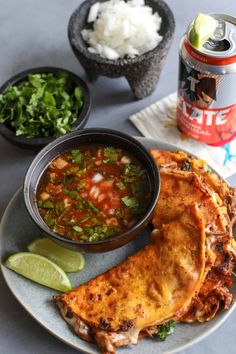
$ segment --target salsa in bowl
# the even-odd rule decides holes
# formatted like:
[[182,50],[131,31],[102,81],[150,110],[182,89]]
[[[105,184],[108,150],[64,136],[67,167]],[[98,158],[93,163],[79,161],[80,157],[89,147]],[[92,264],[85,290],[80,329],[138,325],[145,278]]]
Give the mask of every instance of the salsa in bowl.
[[135,139],[125,134],[116,131],[105,129],[86,129],[81,131],[73,132],[57,139],[42,150],[36,157],[29,168],[25,178],[24,189],[25,204],[31,216],[38,226],[50,237],[68,246],[93,252],[102,252],[117,248],[128,242],[147,226],[149,222],[159,194],[159,173],[155,163],[146,149]]

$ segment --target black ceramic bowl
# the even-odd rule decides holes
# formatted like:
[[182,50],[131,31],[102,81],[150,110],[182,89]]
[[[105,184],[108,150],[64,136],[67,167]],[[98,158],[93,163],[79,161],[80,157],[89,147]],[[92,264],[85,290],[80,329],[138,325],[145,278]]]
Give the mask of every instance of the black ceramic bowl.
[[[158,169],[155,162],[147,150],[135,139],[128,135],[114,130],[96,128],[94,129],[86,129],[69,133],[55,140],[40,151],[31,164],[27,172],[24,183],[24,198],[26,207],[30,215],[39,228],[50,238],[68,247],[89,252],[105,252],[122,246],[131,240],[146,227],[150,220],[159,195],[160,178]],[[106,144],[122,148],[131,153],[142,165],[147,171],[150,183],[150,188],[151,200],[145,215],[132,227],[124,233],[108,239],[94,242],[81,242],[67,239],[52,231],[43,220],[40,216],[36,202],[36,192],[39,181],[42,174],[52,160],[66,151],[88,144]]]
[[175,23],[173,13],[165,2],[161,0],[145,0],[145,4],[151,7],[154,12],[158,12],[162,19],[161,27],[159,32],[163,37],[162,41],[154,49],[134,58],[113,60],[106,59],[97,54],[89,53],[88,48],[81,35],[81,31],[85,28],[93,28],[87,22],[88,14],[91,6],[98,1],[102,2],[107,0],[86,0],[75,10],[70,19],[68,27],[68,35],[71,46],[74,53],[85,70],[89,79],[94,80],[100,75],[111,77],[120,77],[124,76],[127,80],[136,98],[141,99],[151,94],[154,90],[157,84],[162,68],[165,59],[172,41],[175,27]]
[[[50,73],[59,74],[62,72],[67,73],[72,83],[76,86],[80,86],[83,92],[83,96],[84,102],[77,120],[73,125],[71,129],[75,130],[83,128],[87,121],[90,112],[91,104],[91,96],[88,87],[84,81],[79,77],[73,73],[64,69],[53,67],[38,67],[21,72],[11,78],[0,87],[0,93],[2,93],[7,89],[9,85],[17,85],[24,81],[28,79],[28,74],[45,73]],[[16,136],[14,129],[10,125],[6,123],[2,123],[0,126],[0,133],[5,139],[14,144],[23,148],[35,150],[39,150],[46,145],[55,139],[53,136],[47,137],[27,138],[23,136]]]

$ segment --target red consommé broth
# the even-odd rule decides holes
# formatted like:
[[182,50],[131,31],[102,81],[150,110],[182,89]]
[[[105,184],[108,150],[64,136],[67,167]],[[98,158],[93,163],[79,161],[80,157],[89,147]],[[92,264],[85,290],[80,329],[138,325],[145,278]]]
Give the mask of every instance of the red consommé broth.
[[110,146],[93,145],[80,147],[66,152],[52,161],[43,173],[38,185],[36,196],[39,213],[47,225],[55,232],[69,239],[87,242],[91,242],[109,238],[126,231],[134,225],[146,213],[150,200],[150,186],[147,172],[140,163],[131,155],[122,149]]

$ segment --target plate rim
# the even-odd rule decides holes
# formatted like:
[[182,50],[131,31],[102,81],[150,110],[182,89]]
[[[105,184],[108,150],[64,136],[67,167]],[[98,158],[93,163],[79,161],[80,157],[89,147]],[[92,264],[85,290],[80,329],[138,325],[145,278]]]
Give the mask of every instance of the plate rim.
[[[6,272],[6,268],[2,262],[0,266],[2,273],[4,279],[9,289],[15,298],[18,302],[31,317],[42,327],[55,337],[64,343],[78,351],[88,354],[94,354],[90,351],[88,351],[75,345],[69,340],[65,339],[53,331],[45,324],[38,319],[26,306],[17,296],[12,288]],[[181,345],[177,349],[166,350],[161,353],[163,354],[175,354],[184,351],[189,348],[205,339],[220,327],[227,319],[231,315],[234,310],[236,306],[236,301],[234,301],[230,308],[227,312],[225,312],[221,319],[203,333],[196,338],[185,344]],[[175,145],[159,141],[152,138],[139,136],[134,136],[137,140],[141,142],[146,148],[145,143],[149,143],[148,142],[162,145],[162,144],[166,146],[167,151],[176,151],[180,150],[185,152],[193,156],[198,157],[185,149],[183,149]],[[0,223],[0,237],[1,235],[2,225],[11,206],[20,193],[22,193],[23,187],[21,186],[12,196],[2,216]],[[229,182],[224,178],[223,178],[219,172],[212,168],[215,173],[224,181],[230,186]],[[207,163],[210,167],[212,166]]]

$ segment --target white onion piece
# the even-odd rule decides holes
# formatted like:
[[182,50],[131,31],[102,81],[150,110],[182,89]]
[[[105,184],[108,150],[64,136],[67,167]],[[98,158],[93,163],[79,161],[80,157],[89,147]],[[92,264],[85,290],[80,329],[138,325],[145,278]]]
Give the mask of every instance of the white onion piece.
[[99,173],[96,173],[92,178],[92,182],[94,183],[98,183],[103,180],[104,177]]
[[126,155],[122,156],[122,158],[120,159],[120,163],[123,164],[130,164],[131,163],[131,159],[127,156]]
[[89,194],[93,199],[97,199],[100,193],[100,189],[96,186],[93,186],[91,189]]
[[100,6],[100,2],[99,2],[95,3],[95,4],[91,6],[87,20],[88,23],[94,22],[97,18]]

